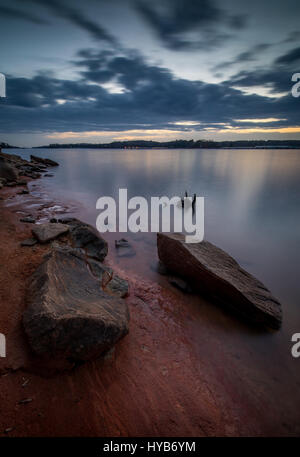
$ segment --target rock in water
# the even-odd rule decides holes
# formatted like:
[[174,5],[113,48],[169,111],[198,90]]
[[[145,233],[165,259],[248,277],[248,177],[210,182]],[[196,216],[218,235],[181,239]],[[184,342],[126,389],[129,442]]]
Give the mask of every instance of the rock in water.
[[239,266],[235,260],[225,252],[207,241],[196,243],[187,244],[183,235],[179,234],[168,234],[158,233],[157,238],[158,256],[168,270],[186,279],[191,286],[198,291],[206,293],[228,307],[233,309],[248,320],[277,329],[281,326],[282,314],[281,306],[277,299],[272,296],[270,291],[258,280]]
[[27,296],[28,306],[23,315],[23,324],[31,347],[35,354],[48,359],[72,361],[85,361],[97,358],[105,351],[109,350],[117,341],[128,333],[129,313],[126,302],[118,297],[112,296],[102,291],[99,282],[90,275],[84,261],[77,257],[58,250],[53,250],[47,256],[43,264],[38,267],[32,277]]
[[117,249],[117,253],[118,257],[132,257],[136,255],[136,253],[134,249],[129,243],[127,240],[122,238],[123,239],[117,240],[115,240],[115,248]]
[[54,224],[55,223],[46,223],[42,224],[36,225],[34,229],[32,229],[32,233],[35,238],[41,243],[46,243],[53,240],[62,235],[67,233],[69,231],[69,227],[66,225],[58,223]]

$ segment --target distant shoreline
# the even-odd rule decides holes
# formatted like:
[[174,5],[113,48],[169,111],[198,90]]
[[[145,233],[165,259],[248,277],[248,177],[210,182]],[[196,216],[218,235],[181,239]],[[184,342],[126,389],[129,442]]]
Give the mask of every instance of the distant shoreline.
[[148,141],[142,140],[138,140],[136,141],[116,141],[109,143],[65,143],[67,144],[56,143],[47,145],[28,147],[30,148],[13,146],[6,143],[0,143],[0,147],[3,149],[9,149],[13,148],[18,149],[300,149],[300,140],[247,140],[225,141],[210,141],[200,140],[196,141],[192,140],[177,140],[165,142]]

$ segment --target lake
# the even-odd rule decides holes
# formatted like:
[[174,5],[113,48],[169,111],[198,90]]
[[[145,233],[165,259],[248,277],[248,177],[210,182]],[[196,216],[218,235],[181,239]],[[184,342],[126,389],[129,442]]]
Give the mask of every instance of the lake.
[[44,157],[52,158],[60,163],[60,168],[53,169],[54,177],[43,179],[43,187],[56,197],[78,201],[81,205],[82,216],[94,226],[99,212],[95,206],[98,198],[102,196],[114,196],[117,200],[119,188],[128,188],[128,197],[137,196],[182,196],[186,189],[190,195],[195,194],[205,197],[205,238],[228,252],[238,260],[240,264],[264,282],[283,302],[288,301],[294,311],[291,320],[298,319],[298,304],[300,296],[300,283],[299,279],[300,263],[299,253],[300,243],[300,150],[193,150],[166,150],[62,149],[11,150],[27,159],[31,153]]

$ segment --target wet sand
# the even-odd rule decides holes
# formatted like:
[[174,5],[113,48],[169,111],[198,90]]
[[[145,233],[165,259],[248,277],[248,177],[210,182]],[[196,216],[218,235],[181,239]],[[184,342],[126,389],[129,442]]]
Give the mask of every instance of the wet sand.
[[[4,200],[0,201],[0,330],[7,338],[7,359],[0,359],[0,436],[242,436],[274,436],[300,435],[300,392],[299,361],[288,356],[289,342],[283,347],[280,332],[267,332],[254,329],[197,296],[184,294],[170,285],[165,278],[156,274],[145,276],[142,266],[138,275],[129,267],[132,262],[141,262],[140,257],[117,261],[111,246],[107,262],[122,276],[130,281],[130,295],[127,299],[131,315],[130,332],[116,347],[113,353],[99,360],[82,366],[70,372],[46,379],[31,372],[31,355],[22,331],[21,316],[25,306],[26,283],[47,250],[48,246],[20,247],[20,241],[30,236],[31,224],[19,223],[20,211],[43,218],[55,204],[43,201],[41,196],[14,196],[20,188],[5,188],[0,193]],[[25,399],[30,399],[29,403],[18,403]]]

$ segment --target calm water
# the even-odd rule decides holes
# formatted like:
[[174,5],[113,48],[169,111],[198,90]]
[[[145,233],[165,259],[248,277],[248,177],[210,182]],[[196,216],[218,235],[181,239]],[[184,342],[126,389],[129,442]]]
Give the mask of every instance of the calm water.
[[[284,325],[288,325],[290,332],[300,331],[300,282],[299,278],[300,266],[300,207],[300,151],[296,150],[104,150],[74,149],[42,150],[15,150],[27,159],[31,153],[44,157],[52,158],[60,163],[60,167],[53,170],[54,178],[44,178],[42,186],[47,192],[61,198],[67,198],[80,203],[82,217],[94,225],[98,212],[95,207],[96,200],[104,195],[117,197],[119,188],[128,188],[128,197],[139,196],[183,195],[185,190],[192,194],[205,197],[205,238],[213,242],[236,258],[242,266],[262,280],[282,302],[284,306]],[[155,255],[155,237],[150,241],[145,238],[139,241],[140,250],[145,254],[144,258],[147,269]]]

